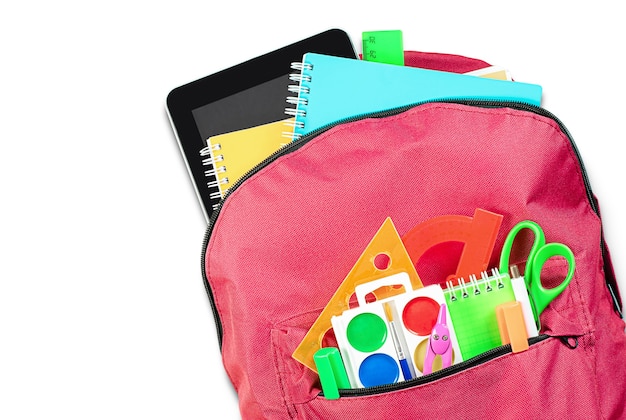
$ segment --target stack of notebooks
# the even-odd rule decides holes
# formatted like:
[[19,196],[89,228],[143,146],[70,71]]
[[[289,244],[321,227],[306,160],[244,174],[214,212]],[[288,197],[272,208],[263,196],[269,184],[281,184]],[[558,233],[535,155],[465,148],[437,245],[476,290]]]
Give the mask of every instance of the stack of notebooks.
[[340,121],[368,114],[430,101],[447,100],[483,100],[508,101],[540,106],[542,89],[539,85],[511,81],[501,75],[504,71],[490,68],[470,74],[460,74],[310,53],[306,53],[301,63],[294,63],[292,67],[296,72],[289,77],[298,84],[286,87],[286,102],[295,106],[286,109],[287,119],[244,130],[213,137],[208,140],[208,146],[201,151],[205,164],[212,167],[205,172],[219,188],[220,199],[237,180],[285,144]]

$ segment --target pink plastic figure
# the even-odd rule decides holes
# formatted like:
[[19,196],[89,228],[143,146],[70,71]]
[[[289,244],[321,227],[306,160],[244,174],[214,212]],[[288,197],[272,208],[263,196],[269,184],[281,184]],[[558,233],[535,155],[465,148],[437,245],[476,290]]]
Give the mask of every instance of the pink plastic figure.
[[442,368],[449,367],[452,362],[452,348],[449,329],[447,325],[446,304],[441,304],[440,309],[436,323],[433,328],[429,339],[428,346],[424,362],[423,373],[424,375],[432,373],[432,367],[435,356],[440,355],[442,359]]

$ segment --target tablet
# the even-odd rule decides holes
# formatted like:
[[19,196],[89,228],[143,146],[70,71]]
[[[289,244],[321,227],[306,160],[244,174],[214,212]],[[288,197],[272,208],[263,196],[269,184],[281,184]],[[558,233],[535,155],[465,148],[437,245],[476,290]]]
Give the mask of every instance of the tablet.
[[210,171],[199,152],[206,146],[209,137],[285,119],[286,98],[288,94],[290,63],[301,60],[304,53],[313,52],[350,58],[358,58],[348,34],[341,29],[331,29],[326,31],[184,85],[172,90],[167,97],[166,108],[180,148],[206,219],[209,221],[211,214],[221,199],[211,178]]

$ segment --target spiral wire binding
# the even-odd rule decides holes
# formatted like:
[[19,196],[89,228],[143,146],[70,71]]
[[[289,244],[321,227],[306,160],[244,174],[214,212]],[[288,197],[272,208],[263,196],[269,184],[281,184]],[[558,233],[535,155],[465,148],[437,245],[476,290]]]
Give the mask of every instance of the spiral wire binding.
[[298,119],[306,118],[306,107],[308,104],[308,100],[305,95],[309,94],[311,89],[307,86],[301,84],[311,82],[311,75],[305,73],[305,71],[310,71],[314,68],[312,64],[304,62],[292,62],[290,68],[298,72],[289,74],[289,79],[297,84],[288,86],[288,92],[294,94],[286,97],[286,102],[295,107],[289,107],[285,108],[285,114],[296,119],[285,124],[291,129],[282,133],[282,137],[289,138],[293,141],[299,139],[302,135],[296,131],[304,129],[304,122]]
[[288,92],[298,94],[309,94],[311,89],[307,86],[295,85],[288,85]]
[[[202,160],[202,165],[207,166],[212,166],[212,169],[207,169],[204,173],[206,177],[214,177],[215,179],[207,182],[207,188],[218,188],[218,191],[212,192],[209,194],[210,200],[218,199],[222,199],[223,193],[221,190],[221,185],[228,184],[229,181],[227,177],[219,179],[218,175],[221,174],[226,173],[227,169],[225,165],[215,165],[224,160],[224,155],[215,153],[221,150],[221,144],[217,143],[218,144],[209,145],[200,150],[200,156],[205,157]],[[215,204],[212,207],[214,211],[219,205]]]
[[308,105],[308,101],[306,98],[302,97],[300,97],[288,96],[286,102],[297,106],[301,105],[304,106]]
[[[482,271],[480,280],[473,274],[469,276],[469,281],[467,281],[462,277],[458,279],[458,285],[455,286],[454,280],[446,280],[446,291],[450,297],[451,302],[479,295],[483,293],[487,293],[504,288],[503,277],[497,268],[492,268],[490,277],[487,271]],[[457,296],[457,292],[460,292],[460,296]],[[495,287],[492,285],[495,281]]]

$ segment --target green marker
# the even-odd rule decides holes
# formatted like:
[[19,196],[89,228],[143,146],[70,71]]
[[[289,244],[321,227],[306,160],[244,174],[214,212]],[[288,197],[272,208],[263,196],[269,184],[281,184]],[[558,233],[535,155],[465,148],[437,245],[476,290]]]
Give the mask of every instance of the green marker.
[[338,349],[334,347],[325,347],[317,351],[314,355],[314,359],[318,372],[325,399],[333,400],[339,398],[339,389],[347,389],[351,388],[345,367]]
[[402,31],[398,30],[388,30],[386,31],[367,31],[362,33],[363,51],[363,60],[398,65],[404,65],[404,49],[403,44]]

